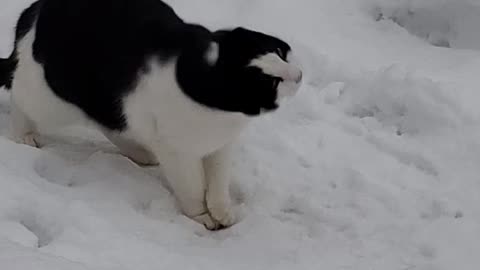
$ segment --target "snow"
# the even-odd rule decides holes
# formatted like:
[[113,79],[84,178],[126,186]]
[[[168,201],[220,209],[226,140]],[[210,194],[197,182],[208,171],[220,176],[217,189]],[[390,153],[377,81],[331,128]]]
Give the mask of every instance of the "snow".
[[[231,190],[241,222],[232,228],[218,232],[210,232],[181,215],[160,172],[153,168],[140,168],[125,158],[96,131],[75,127],[52,133],[43,138],[45,147],[37,149],[15,144],[6,137],[9,118],[8,92],[0,93],[0,257],[0,269],[17,270],[61,270],[240,269],[425,270],[478,269],[480,246],[480,141],[480,95],[477,88],[480,47],[478,28],[480,5],[472,0],[360,0],[254,0],[211,0],[205,1],[169,0],[179,13],[190,21],[200,22],[212,28],[243,25],[282,36],[293,44],[301,58],[306,73],[306,81],[299,95],[288,103],[277,113],[258,120],[235,145],[235,160],[231,167],[234,180]],[[11,49],[12,27],[21,10],[30,1],[2,0],[0,11],[0,55],[6,57]]]

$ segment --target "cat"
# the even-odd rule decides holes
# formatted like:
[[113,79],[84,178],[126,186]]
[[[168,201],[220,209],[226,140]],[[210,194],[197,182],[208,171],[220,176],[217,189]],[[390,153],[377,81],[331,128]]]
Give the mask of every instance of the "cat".
[[302,69],[295,63],[290,45],[277,37],[240,27],[220,30],[213,32],[198,24],[187,23],[176,14],[172,7],[160,0],[39,0],[23,11],[18,21],[15,33],[14,50],[8,59],[0,59],[0,84],[11,91],[11,136],[16,142],[38,147],[39,131],[57,128],[75,123],[93,124],[127,157],[142,165],[160,165],[185,215],[213,231],[234,225],[237,221],[231,207],[228,168],[230,157],[230,145],[254,118],[277,110],[282,99],[294,96],[299,90],[302,80]]

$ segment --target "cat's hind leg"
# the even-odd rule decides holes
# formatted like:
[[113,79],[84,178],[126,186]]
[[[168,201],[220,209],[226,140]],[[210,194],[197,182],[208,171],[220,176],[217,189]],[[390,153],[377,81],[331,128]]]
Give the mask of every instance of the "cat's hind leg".
[[103,129],[102,131],[105,136],[115,145],[119,148],[122,154],[129,158],[136,163],[142,166],[151,166],[158,165],[158,162],[154,154],[148,150],[140,144],[135,141],[127,136],[127,135]]
[[34,122],[21,110],[15,101],[12,94],[11,101],[11,117],[10,136],[12,140],[18,143],[28,145],[34,147],[39,147],[38,140],[39,135]]

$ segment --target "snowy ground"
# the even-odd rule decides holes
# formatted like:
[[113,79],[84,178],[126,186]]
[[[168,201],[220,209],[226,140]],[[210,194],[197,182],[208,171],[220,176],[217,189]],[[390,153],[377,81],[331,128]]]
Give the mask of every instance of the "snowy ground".
[[[180,214],[158,171],[138,167],[120,155],[116,149],[95,132],[78,128],[66,130],[44,137],[46,146],[40,150],[16,144],[0,136],[0,270],[115,270],[206,269],[451,270],[475,270],[480,266],[480,95],[478,87],[480,64],[480,5],[473,0],[335,0],[210,0],[206,1],[170,0],[179,13],[190,21],[201,22],[213,28],[241,24],[280,35],[295,44],[308,75],[301,93],[277,114],[260,120],[246,132],[236,147],[237,158],[232,166],[232,192],[242,222],[224,232],[209,232]],[[11,26],[21,10],[30,0],[2,0],[0,4],[0,56],[7,56],[11,48]],[[9,117],[8,94],[3,92],[0,96],[0,133],[6,135]]]

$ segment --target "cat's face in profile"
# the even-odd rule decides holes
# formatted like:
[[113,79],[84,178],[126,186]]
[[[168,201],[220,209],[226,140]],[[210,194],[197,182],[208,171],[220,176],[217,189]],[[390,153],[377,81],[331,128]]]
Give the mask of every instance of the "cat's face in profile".
[[237,28],[233,30],[223,30],[214,33],[216,44],[211,45],[207,58],[213,67],[216,80],[223,91],[221,103],[224,110],[238,112],[251,116],[256,116],[262,113],[277,110],[281,99],[295,94],[299,89],[302,79],[302,70],[292,62],[293,56],[290,46],[285,42],[275,37],[242,28]]

